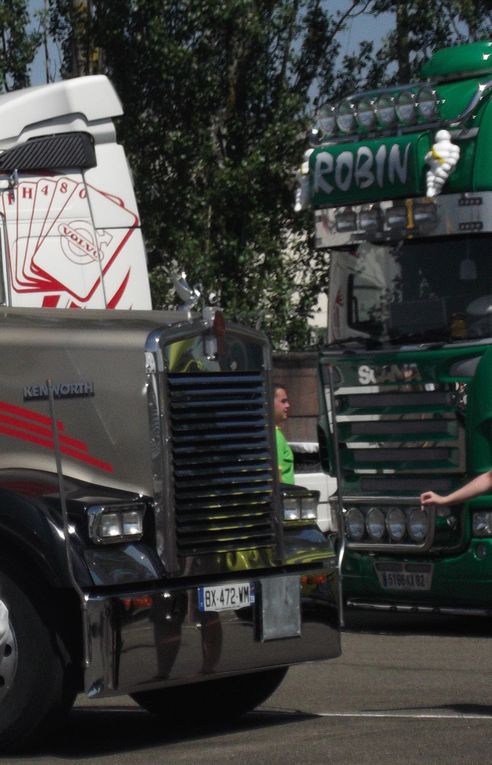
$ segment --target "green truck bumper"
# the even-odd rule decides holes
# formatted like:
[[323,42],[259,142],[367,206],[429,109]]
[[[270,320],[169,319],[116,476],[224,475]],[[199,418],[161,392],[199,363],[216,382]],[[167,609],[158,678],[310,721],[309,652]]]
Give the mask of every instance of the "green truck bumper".
[[435,609],[450,613],[479,612],[488,615],[492,613],[492,540],[474,540],[466,550],[454,556],[445,558],[431,557],[369,555],[354,551],[346,551],[342,572],[342,584],[344,599],[347,604],[387,607],[406,606],[422,610]]

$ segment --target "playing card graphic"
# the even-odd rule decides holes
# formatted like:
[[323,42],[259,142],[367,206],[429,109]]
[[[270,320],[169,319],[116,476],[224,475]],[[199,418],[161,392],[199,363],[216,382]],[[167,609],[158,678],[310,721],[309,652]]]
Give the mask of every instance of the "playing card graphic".
[[[94,294],[101,291],[102,282],[123,254],[125,246],[138,226],[138,215],[126,208],[119,197],[85,185],[79,173],[58,178],[41,178],[34,180],[22,180],[16,188],[1,196],[1,210],[5,217],[9,241],[8,256],[12,290],[17,293],[59,293],[62,304],[86,304]],[[94,229],[92,209],[97,205],[98,221],[111,221],[111,227]],[[122,286],[127,285],[129,267],[125,264],[123,277],[119,278]],[[88,198],[88,188],[90,193],[90,206]]]

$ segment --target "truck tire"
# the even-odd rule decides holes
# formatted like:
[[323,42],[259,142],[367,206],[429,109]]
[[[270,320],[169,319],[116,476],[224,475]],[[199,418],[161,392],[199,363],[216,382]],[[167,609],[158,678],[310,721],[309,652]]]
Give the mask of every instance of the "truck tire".
[[162,717],[176,725],[185,724],[189,725],[191,721],[209,723],[214,723],[233,720],[250,711],[267,699],[277,688],[283,680],[287,672],[287,666],[253,673],[163,689],[140,692],[130,695],[137,703],[151,713]]
[[2,628],[0,632],[0,751],[11,752],[28,747],[42,734],[49,731],[71,707],[76,693],[67,684],[60,639],[49,623],[45,621],[29,596],[4,572],[0,571],[0,610],[2,617]]

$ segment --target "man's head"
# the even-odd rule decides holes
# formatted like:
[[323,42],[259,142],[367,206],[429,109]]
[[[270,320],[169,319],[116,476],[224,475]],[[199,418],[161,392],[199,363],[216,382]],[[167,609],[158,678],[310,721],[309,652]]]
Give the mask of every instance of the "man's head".
[[290,405],[286,388],[280,384],[276,384],[274,387],[274,407],[275,421],[276,425],[280,425],[287,419]]

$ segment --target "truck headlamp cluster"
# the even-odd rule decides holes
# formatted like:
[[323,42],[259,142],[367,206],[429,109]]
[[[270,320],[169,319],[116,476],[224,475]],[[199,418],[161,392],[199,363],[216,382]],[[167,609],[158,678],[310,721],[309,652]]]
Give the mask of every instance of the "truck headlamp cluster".
[[302,493],[298,492],[290,494],[284,492],[283,499],[283,516],[285,521],[297,521],[316,520],[318,510],[319,492],[315,491],[312,492],[304,491]]
[[400,238],[405,235],[411,235],[427,233],[438,224],[438,216],[436,204],[432,201],[419,203],[413,201],[409,207],[402,203],[390,205],[379,204],[340,208],[334,210],[335,229],[339,233],[360,232],[365,238],[379,240],[395,238],[395,234]]
[[483,510],[472,513],[472,532],[474,537],[492,537],[492,511]]
[[333,138],[377,131],[384,131],[398,124],[404,127],[421,124],[434,124],[439,122],[439,97],[431,85],[426,85],[398,88],[377,93],[373,92],[346,98],[336,105],[331,104],[325,105],[321,108],[317,118],[315,129],[311,131],[312,145],[316,145]]
[[[344,513],[345,531],[349,542],[362,543],[403,543],[421,545],[425,543],[430,531],[430,519],[427,510],[413,507],[381,506],[370,505],[365,508],[354,506],[348,508]],[[492,514],[491,512],[490,525],[492,536]]]
[[136,541],[142,538],[143,532],[143,519],[145,511],[145,506],[142,502],[136,504],[114,505],[98,505],[88,508],[88,517],[89,535],[92,541],[99,544],[107,544],[125,541]]

